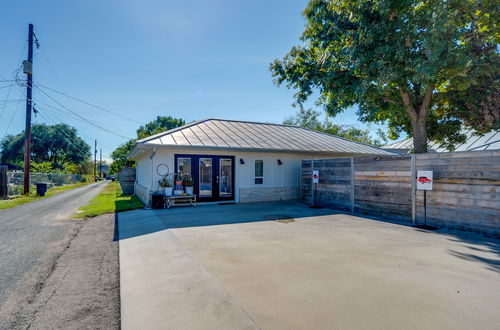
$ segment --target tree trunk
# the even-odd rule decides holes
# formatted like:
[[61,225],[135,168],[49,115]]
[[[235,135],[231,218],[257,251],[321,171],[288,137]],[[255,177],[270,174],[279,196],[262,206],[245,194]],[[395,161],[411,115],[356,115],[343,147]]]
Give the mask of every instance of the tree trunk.
[[412,121],[413,139],[414,154],[415,153],[426,153],[427,151],[427,137],[426,120],[417,120],[416,122]]
[[401,98],[403,102],[405,110],[410,119],[413,135],[413,139],[414,153],[427,153],[427,125],[428,112],[431,105],[432,95],[435,85],[432,83],[427,86],[422,102],[419,107],[414,106],[411,101],[410,96],[404,88],[399,88]]

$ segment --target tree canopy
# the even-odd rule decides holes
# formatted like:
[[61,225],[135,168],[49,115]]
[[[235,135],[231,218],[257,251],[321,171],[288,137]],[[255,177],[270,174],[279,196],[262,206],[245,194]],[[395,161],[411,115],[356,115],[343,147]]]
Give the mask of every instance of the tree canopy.
[[386,143],[387,139],[381,130],[376,131],[379,138],[373,138],[370,134],[370,130],[347,126],[334,124],[327,117],[323,120],[321,120],[321,113],[312,109],[306,109],[302,108],[293,116],[291,116],[284,120],[282,124],[298,126],[315,130],[331,134],[350,140],[372,145],[379,147]]
[[[182,118],[174,118],[170,116],[157,116],[156,119],[146,124],[139,127],[136,132],[137,136],[137,140],[178,127],[187,124]],[[110,166],[110,173],[118,173],[125,167],[132,163],[126,158],[135,145],[136,139],[132,139],[120,145],[112,152],[111,157],[113,161]]]
[[[63,169],[65,164],[69,163],[76,164],[82,164],[90,158],[90,146],[82,139],[77,134],[77,130],[69,125],[65,124],[48,125],[44,124],[37,124],[32,126],[31,153],[31,157],[32,161],[39,164],[48,162],[51,163],[53,168],[58,169]],[[16,135],[8,135],[0,141],[1,155],[0,161],[3,163],[20,164],[24,162],[24,142],[25,134],[24,131]]]
[[384,122],[388,124],[390,138],[397,138],[402,131],[413,137],[415,152],[426,152],[428,138],[441,142],[456,141],[465,138],[458,133],[462,125],[471,127],[481,132],[500,128],[500,58],[498,50],[499,32],[499,6],[496,0],[432,0],[428,1],[404,0],[310,0],[304,12],[306,24],[302,37],[303,45],[294,47],[283,59],[273,61],[270,69],[278,85],[285,83],[289,87],[297,90],[295,96],[297,104],[303,104],[315,91],[319,93],[318,104],[322,104],[329,115],[334,116],[357,105],[359,119],[366,122]]
[[116,174],[120,172],[124,168],[128,166],[130,162],[127,158],[127,156],[134,146],[136,141],[137,140],[133,139],[119,145],[111,154],[112,162],[110,166],[109,172]]
[[170,116],[157,116],[156,119],[144,125],[140,126],[138,130],[136,131],[138,140],[158,133],[160,133],[186,124],[185,120],[178,118],[174,118]]

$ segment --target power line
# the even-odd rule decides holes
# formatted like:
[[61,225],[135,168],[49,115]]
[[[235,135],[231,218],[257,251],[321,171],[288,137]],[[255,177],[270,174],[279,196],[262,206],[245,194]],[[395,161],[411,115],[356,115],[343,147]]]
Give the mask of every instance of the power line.
[[2,138],[2,139],[7,135],[8,131],[9,130],[13,120],[17,112],[18,107],[19,109],[19,104],[24,100],[20,100],[17,104],[12,115],[7,127]]
[[71,144],[79,151],[83,153],[85,153],[87,152],[83,150],[75,143],[77,143],[75,139],[72,137],[64,130],[62,126],[57,126],[58,124],[53,120],[49,117],[47,113],[39,112],[40,115],[48,121],[52,122],[55,126],[52,126],[58,128],[59,128],[63,135],[67,137],[70,144]]
[[38,87],[39,92],[40,91],[48,97],[53,101],[66,110],[72,113],[76,116],[80,118],[82,120],[90,124],[107,132],[121,137],[127,139],[132,139],[131,137],[125,136],[115,132],[111,131],[106,128],[92,122],[83,117],[77,113],[70,109],[65,106],[48,94],[42,89]]
[[45,52],[43,48],[39,47],[40,50],[45,60],[49,66],[57,81],[62,90],[66,92],[64,87],[54,67]]
[[[86,121],[85,121],[71,113],[69,113],[65,110],[46,103],[46,104],[42,105],[53,110],[57,111],[57,112],[66,116],[72,116],[69,118],[75,119],[86,124],[88,124],[87,120],[88,121],[95,124],[95,125],[99,125],[99,123],[91,119],[86,119]],[[121,133],[120,129],[111,125],[107,124],[109,130],[110,128],[114,129],[116,132]],[[44,95],[40,95],[46,99],[47,100]],[[38,103],[39,105],[40,107],[40,103]]]
[[[59,113],[67,115],[72,115],[70,114],[69,114],[64,110],[53,106],[49,104],[44,104],[44,106],[52,109],[57,111]],[[81,121],[79,122],[87,123],[87,122],[80,119],[80,118],[73,115],[70,117],[74,119]],[[109,128],[113,128],[116,132],[120,132],[120,129],[111,125],[107,124]],[[98,125],[99,124],[95,121],[90,119],[86,119],[86,120]]]
[[[45,114],[47,115],[49,114],[57,120],[62,123],[65,123],[65,121],[60,118],[55,114],[52,109],[46,105],[44,105],[36,104],[36,108],[40,108],[41,107],[45,110]],[[94,139],[87,135],[82,133],[83,132],[79,132],[79,134],[89,139],[89,140],[93,140]],[[110,150],[111,150],[115,149],[111,147],[110,146],[100,143],[102,146]],[[53,109],[58,109],[56,108],[51,108]]]
[[41,87],[69,98],[85,104],[100,110],[114,115],[124,119],[138,123],[142,125],[143,123],[134,119],[124,116],[112,111],[80,99],[67,94],[53,89],[46,86],[42,84],[37,84],[37,87]]
[[16,85],[18,84],[15,83],[13,84],[6,85],[4,86],[0,86],[0,89],[7,88],[11,88]]

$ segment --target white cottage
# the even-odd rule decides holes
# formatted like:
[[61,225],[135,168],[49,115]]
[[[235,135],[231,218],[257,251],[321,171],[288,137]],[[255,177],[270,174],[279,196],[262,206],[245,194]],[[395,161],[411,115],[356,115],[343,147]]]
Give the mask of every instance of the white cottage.
[[199,202],[218,201],[252,202],[259,201],[291,200],[300,198],[300,168],[302,159],[337,157],[348,157],[366,155],[390,155],[394,153],[360,143],[354,142],[332,135],[300,127],[267,123],[217,119],[205,119],[154,135],[137,141],[128,158],[136,160],[136,174],[135,193],[143,202],[148,203],[152,192],[158,191],[161,177],[157,170],[159,168],[164,172],[167,168],[170,173],[178,172],[189,173],[195,180],[194,190]]

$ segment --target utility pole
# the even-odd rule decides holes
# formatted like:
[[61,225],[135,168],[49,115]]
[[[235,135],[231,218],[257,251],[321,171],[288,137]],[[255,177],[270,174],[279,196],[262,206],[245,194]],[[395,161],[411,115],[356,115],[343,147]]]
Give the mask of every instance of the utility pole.
[[96,165],[97,165],[96,161],[97,149],[97,140],[95,140],[94,156],[94,178],[96,178]]
[[24,170],[24,194],[29,195],[30,185],[30,159],[31,153],[30,149],[31,141],[31,123],[32,101],[32,86],[33,64],[33,25],[29,23],[28,48],[28,60],[23,63],[24,71],[27,75],[27,85],[26,108],[26,115],[25,138]]
[[99,176],[102,180],[102,148],[100,148],[100,160],[99,165],[100,163],[99,172]]

